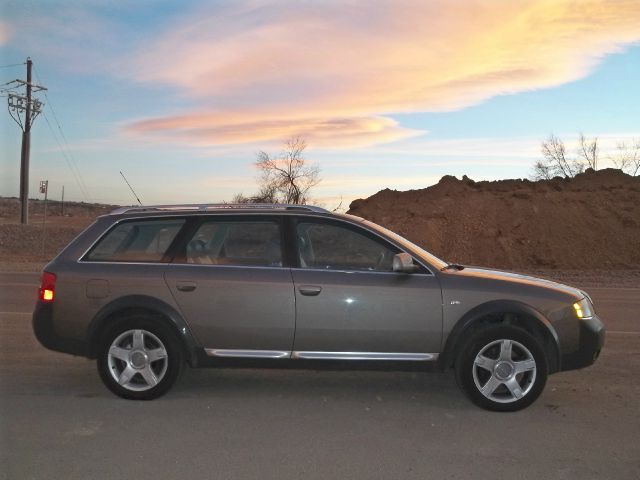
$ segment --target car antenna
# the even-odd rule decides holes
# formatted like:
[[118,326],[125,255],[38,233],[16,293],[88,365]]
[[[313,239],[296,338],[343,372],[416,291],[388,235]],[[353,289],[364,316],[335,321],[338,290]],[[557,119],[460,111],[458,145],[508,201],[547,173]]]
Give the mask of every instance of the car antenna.
[[143,206],[139,198],[131,185],[127,180],[125,176],[121,170],[120,172],[119,172],[131,191],[136,199],[140,206]]

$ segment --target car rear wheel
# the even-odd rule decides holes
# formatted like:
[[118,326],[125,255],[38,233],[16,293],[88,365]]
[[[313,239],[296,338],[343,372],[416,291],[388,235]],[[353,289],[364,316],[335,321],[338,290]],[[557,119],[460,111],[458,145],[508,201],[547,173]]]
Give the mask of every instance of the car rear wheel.
[[123,322],[108,331],[102,338],[97,365],[100,376],[104,384],[116,395],[129,399],[148,400],[156,398],[167,392],[176,380],[182,368],[184,356],[180,345],[172,331],[156,320],[143,317]]
[[495,325],[476,331],[461,348],[456,363],[456,377],[459,385],[471,400],[477,405],[489,410],[500,411],[515,411],[525,408],[535,401],[544,389],[548,372],[547,360],[544,351],[537,340],[525,330],[509,325]]

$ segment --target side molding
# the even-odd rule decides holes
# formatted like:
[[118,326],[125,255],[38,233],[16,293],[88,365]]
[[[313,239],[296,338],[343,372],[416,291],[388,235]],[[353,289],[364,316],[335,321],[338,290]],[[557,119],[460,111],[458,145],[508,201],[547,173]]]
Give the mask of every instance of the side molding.
[[326,360],[365,360],[388,361],[435,361],[439,358],[437,353],[401,353],[379,352],[334,352],[312,351],[293,351],[259,350],[219,349],[205,348],[205,353],[211,357],[236,358],[285,359]]
[[261,350],[224,349],[215,349],[205,348],[205,352],[208,356],[228,358],[255,358],[278,359],[288,359],[291,355],[291,351]]
[[438,353],[399,353],[377,352],[334,352],[312,351],[294,351],[291,358],[298,359],[321,360],[366,360],[389,361],[435,361],[438,357]]

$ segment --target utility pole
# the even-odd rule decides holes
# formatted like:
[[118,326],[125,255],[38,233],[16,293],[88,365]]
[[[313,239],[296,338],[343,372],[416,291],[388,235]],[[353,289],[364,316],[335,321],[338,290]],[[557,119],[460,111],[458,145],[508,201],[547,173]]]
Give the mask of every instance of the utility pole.
[[62,186],[62,190],[61,203],[61,216],[64,217],[64,192],[65,188],[63,184]]
[[30,135],[32,123],[37,115],[42,111],[43,103],[37,99],[32,97],[33,93],[47,88],[32,83],[32,67],[33,63],[31,59],[27,57],[27,81],[17,80],[8,83],[16,83],[26,86],[26,95],[24,96],[12,93],[8,95],[8,104],[9,112],[13,118],[23,130],[21,152],[20,189],[21,211],[21,224],[28,224],[29,169],[30,149]]
[[25,123],[22,136],[21,157],[20,184],[21,214],[21,224],[28,224],[28,204],[29,182],[30,137],[31,125],[31,120],[32,84],[32,60],[27,57],[27,73],[26,90]]

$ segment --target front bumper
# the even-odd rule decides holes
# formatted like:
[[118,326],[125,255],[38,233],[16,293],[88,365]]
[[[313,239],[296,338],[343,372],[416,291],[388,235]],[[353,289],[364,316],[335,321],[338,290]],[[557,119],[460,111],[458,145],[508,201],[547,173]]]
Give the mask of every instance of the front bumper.
[[605,336],[605,329],[601,320],[595,315],[590,319],[579,320],[579,346],[577,350],[561,356],[561,361],[560,370],[563,371],[583,368],[593,364],[598,357],[604,344]]
[[56,351],[81,356],[88,356],[88,351],[87,344],[78,340],[65,338],[58,336],[55,330],[53,322],[53,304],[38,301],[35,307],[32,318],[32,324],[35,335],[37,339],[45,348]]

